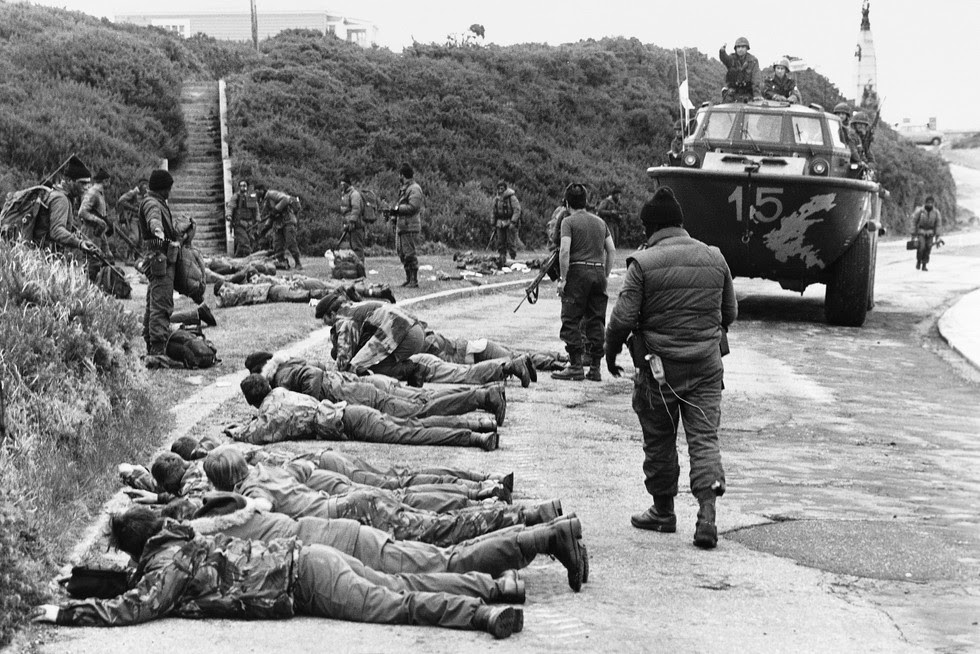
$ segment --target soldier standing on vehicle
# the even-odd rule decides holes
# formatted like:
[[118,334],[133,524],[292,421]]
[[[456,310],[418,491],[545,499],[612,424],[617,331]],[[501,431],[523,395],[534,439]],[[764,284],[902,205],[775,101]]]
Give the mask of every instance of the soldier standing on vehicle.
[[683,227],[683,213],[670,188],[662,186],[640,211],[647,238],[646,247],[627,260],[627,273],[606,332],[606,359],[609,372],[617,377],[623,370],[616,365],[616,357],[631,334],[631,353],[635,369],[633,403],[643,434],[645,487],[655,502],[648,510],[630,517],[635,528],[671,533],[677,531],[673,500],[678,491],[679,465],[676,445],[678,418],[682,418],[690,457],[690,485],[700,504],[693,543],[700,548],[713,548],[718,543],[714,500],[726,490],[718,440],[723,373],[721,345],[724,332],[737,316],[737,303],[729,267],[718,249],[691,238]]
[[176,261],[180,250],[179,239],[168,202],[174,181],[168,170],[158,169],[151,172],[148,185],[149,193],[139,206],[139,223],[144,245],[147,251],[143,268],[148,279],[143,335],[147,348],[147,366],[156,358],[166,358],[166,347],[170,334],[170,324],[174,306],[173,298]]
[[850,124],[853,131],[857,137],[857,147],[863,163],[873,169],[876,165],[875,157],[871,151],[871,147],[873,140],[873,132],[871,128],[870,120],[866,112],[862,111],[858,111],[853,114]]
[[[561,221],[559,258],[560,276],[558,292],[562,299],[560,336],[569,355],[569,364],[562,370],[552,373],[553,379],[580,381],[586,379],[600,382],[606,309],[608,301],[606,289],[615,254],[615,244],[608,228],[601,218],[587,211],[587,191],[584,185],[573,183],[565,190],[564,198],[570,214]],[[583,367],[586,356],[591,365],[587,376]]]
[[758,97],[762,86],[761,74],[758,59],[753,55],[749,54],[749,41],[744,37],[739,37],[735,43],[735,52],[729,56],[727,52],[727,44],[722,46],[719,52],[719,59],[727,67],[726,80],[726,86],[723,90],[723,102],[748,102]]
[[296,212],[299,201],[296,197],[278,190],[268,189],[265,185],[260,183],[255,186],[256,197],[259,203],[260,214],[263,220],[269,221],[273,234],[273,242],[274,256],[277,267],[288,269],[289,265],[286,256],[287,251],[293,255],[296,270],[303,270],[296,235],[298,221]]
[[506,181],[502,180],[497,183],[497,194],[494,199],[492,219],[499,257],[498,264],[503,267],[506,263],[507,255],[512,259],[516,259],[516,231],[522,212],[522,208],[514,190],[508,187]]
[[396,248],[406,274],[406,282],[400,286],[411,288],[418,288],[418,268],[417,243],[421,229],[421,214],[424,204],[424,197],[421,187],[414,179],[414,172],[411,164],[403,163],[399,169],[401,184],[398,201],[387,213],[396,221]]
[[614,188],[608,196],[601,200],[597,207],[596,212],[598,216],[604,220],[615,243],[620,243],[620,230],[622,222],[622,214],[620,201],[621,191],[619,188]]
[[123,244],[119,250],[125,254],[122,258],[126,261],[137,261],[140,254],[140,232],[138,222],[138,213],[139,205],[146,196],[148,191],[148,180],[144,178],[139,180],[137,186],[119,197],[116,204],[117,220],[117,235]]
[[784,57],[774,64],[774,76],[765,80],[763,95],[764,99],[800,104],[802,104],[802,98],[796,83],[795,79],[788,75],[789,69],[789,62],[788,58]]
[[340,183],[341,193],[340,210],[342,217],[343,227],[349,236],[350,248],[364,264],[365,258],[365,225],[363,219],[365,208],[365,203],[362,194],[351,183],[351,176],[345,173],[341,178]]
[[683,150],[684,131],[683,120],[679,119],[674,124],[674,136],[666,155],[665,165],[670,166],[683,166],[681,154]]
[[927,264],[929,263],[931,250],[934,244],[940,237],[942,218],[940,211],[935,206],[934,196],[926,196],[924,206],[917,207],[913,214],[913,234],[918,237],[916,270],[928,271]]
[[247,179],[241,179],[238,183],[238,188],[226,206],[225,217],[232,227],[235,246],[234,257],[246,257],[252,253],[254,248],[253,241],[253,233],[256,228],[258,220],[258,202],[255,195],[249,193],[249,185]]

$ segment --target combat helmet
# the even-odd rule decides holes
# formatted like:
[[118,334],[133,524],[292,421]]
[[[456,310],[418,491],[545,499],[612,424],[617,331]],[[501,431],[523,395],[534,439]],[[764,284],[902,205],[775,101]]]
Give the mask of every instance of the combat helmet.
[[870,121],[869,117],[867,113],[863,111],[856,111],[851,118],[851,125],[864,124],[870,126]]
[[744,46],[748,49],[750,49],[750,45],[748,39],[744,37],[738,37],[735,42],[734,47],[736,48],[740,46]]
[[850,117],[852,110],[849,104],[845,102],[840,102],[834,107],[833,112],[834,114],[845,113]]
[[773,64],[773,68],[781,66],[785,68],[788,74],[790,67],[790,63],[787,57],[782,57]]

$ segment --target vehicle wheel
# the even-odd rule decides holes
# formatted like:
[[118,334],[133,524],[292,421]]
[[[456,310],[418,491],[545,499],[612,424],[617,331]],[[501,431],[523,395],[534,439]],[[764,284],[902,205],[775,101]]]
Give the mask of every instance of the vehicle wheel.
[[834,265],[826,287],[825,302],[825,316],[829,324],[857,327],[863,325],[867,315],[872,277],[872,258],[871,235],[864,227],[851,246]]
[[941,144],[941,138],[939,137],[934,137],[931,142],[932,145],[937,146]]

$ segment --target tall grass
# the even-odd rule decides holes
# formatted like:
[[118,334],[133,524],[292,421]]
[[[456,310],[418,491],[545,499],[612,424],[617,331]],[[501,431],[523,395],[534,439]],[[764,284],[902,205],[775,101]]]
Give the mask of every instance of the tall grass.
[[135,316],[89,283],[81,267],[28,246],[0,243],[0,373],[3,380],[4,421],[0,441],[0,599],[4,617],[0,622],[0,647],[9,637],[9,630],[42,594],[50,567],[60,560],[96,508],[116,488],[114,469],[118,462],[144,459],[159,443],[170,421],[155,399],[152,386],[138,358],[141,326]]

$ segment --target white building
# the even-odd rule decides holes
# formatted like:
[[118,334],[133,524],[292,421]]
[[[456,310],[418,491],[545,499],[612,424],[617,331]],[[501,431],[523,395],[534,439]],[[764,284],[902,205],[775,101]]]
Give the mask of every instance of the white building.
[[[157,26],[174,32],[185,38],[200,33],[221,40],[252,41],[252,17],[249,11],[228,12],[169,12],[126,14],[115,15],[115,22],[122,22],[145,26]],[[317,30],[325,34],[334,34],[344,40],[368,48],[377,42],[377,25],[364,20],[342,16],[325,11],[290,11],[268,12],[259,11],[257,15],[257,34],[260,41],[288,29],[308,29]]]

